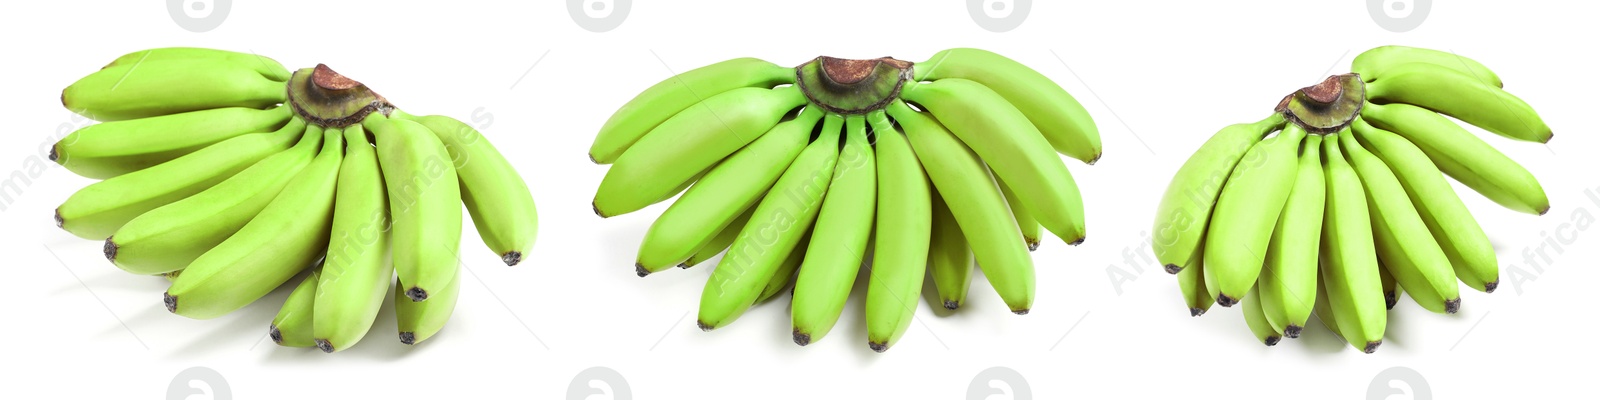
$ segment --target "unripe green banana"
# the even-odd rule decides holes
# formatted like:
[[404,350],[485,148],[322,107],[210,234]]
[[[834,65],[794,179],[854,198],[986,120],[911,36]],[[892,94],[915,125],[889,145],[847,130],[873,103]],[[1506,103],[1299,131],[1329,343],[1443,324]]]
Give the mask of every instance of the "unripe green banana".
[[756,58],[738,58],[717,63],[685,72],[666,79],[645,90],[616,111],[602,127],[590,149],[590,159],[599,164],[608,164],[615,161],[638,140],[673,116],[713,96],[739,88],[770,88],[779,85],[796,83],[795,68],[782,67]]
[[1180,291],[1187,307],[1192,317],[1200,317],[1216,303],[1216,296],[1208,292],[1205,286],[1203,269],[1204,253],[1203,241],[1198,249],[1176,274],[1179,284]]
[[1395,133],[1413,143],[1427,155],[1441,171],[1493,201],[1512,210],[1539,215],[1546,213],[1550,207],[1548,198],[1535,177],[1522,166],[1448,119],[1430,110],[1406,104],[1393,104],[1383,105],[1368,103],[1361,111],[1361,119],[1375,127]]
[[805,103],[805,96],[797,87],[790,86],[775,89],[755,88],[739,88],[710,97],[663,122],[629,148],[606,173],[595,196],[593,206],[599,216],[608,217],[629,213],[659,201],[672,189],[683,185],[692,177],[709,168],[769,131],[789,112]]
[[756,300],[756,304],[762,303],[772,298],[786,289],[790,289],[799,268],[803,262],[810,239],[810,233],[807,232],[792,250],[775,272],[773,277],[768,282]]
[[1505,137],[1519,140],[1546,143],[1552,138],[1552,130],[1525,101],[1499,88],[1482,83],[1475,78],[1448,68],[1426,63],[1413,63],[1395,67],[1385,76],[1367,85],[1368,100],[1379,104],[1402,103],[1414,105],[1454,117],[1468,123]]
[[373,114],[363,122],[364,128],[374,133],[377,157],[385,180],[390,208],[393,261],[396,274],[404,286],[401,290],[413,301],[423,301],[429,298],[429,291],[442,287],[454,280],[457,268],[462,218],[461,206],[462,200],[458,175],[444,145],[427,127],[412,121]]
[[1283,114],[1276,113],[1256,123],[1237,124],[1226,127],[1212,136],[1183,164],[1170,182],[1161,200],[1153,228],[1152,249],[1168,273],[1178,273],[1194,253],[1203,253],[1201,246],[1217,200],[1228,179],[1244,155],[1267,135],[1284,127],[1287,122]]
[[1036,287],[1033,263],[1025,245],[1016,240],[1018,228],[995,182],[986,169],[982,158],[936,120],[934,116],[913,110],[902,101],[890,103],[888,111],[902,126],[920,162],[960,226],[984,274],[1012,312],[1020,315],[1028,313],[1032,306]]
[[932,219],[928,270],[933,279],[941,303],[947,310],[955,310],[965,303],[967,297],[974,268],[974,255],[957,221],[940,194],[935,190],[930,192]]
[[709,241],[678,267],[685,269],[698,265],[727,250],[747,223],[754,211],[754,207],[749,207],[720,231]]
[[1246,153],[1241,162],[1232,172],[1220,194],[1206,234],[1205,265],[1205,280],[1207,292],[1217,295],[1217,304],[1230,308],[1255,285],[1263,266],[1271,236],[1292,190],[1295,186],[1298,161],[1298,150],[1307,132],[1297,124],[1289,124],[1276,136],[1264,140]]
[[269,327],[269,336],[276,344],[286,347],[312,347],[316,344],[313,339],[314,313],[315,298],[318,291],[319,276],[318,269],[313,269],[311,273],[301,281],[291,293]]
[[1426,63],[1448,68],[1472,77],[1477,81],[1497,87],[1503,87],[1501,80],[1494,72],[1478,62],[1463,56],[1453,53],[1429,49],[1405,46],[1389,45],[1370,49],[1355,57],[1352,64],[1352,71],[1360,74],[1364,81],[1370,83],[1389,75],[1394,68],[1411,63]]
[[1288,338],[1298,338],[1313,310],[1315,302],[1319,245],[1321,238],[1326,191],[1321,154],[1322,135],[1311,135],[1306,137],[1301,148],[1293,187],[1269,240],[1265,261],[1255,292],[1262,296],[1258,304],[1272,331],[1277,332]]
[[225,59],[171,59],[110,66],[80,79],[62,91],[61,98],[64,106],[72,112],[100,121],[117,121],[228,107],[263,109],[284,102],[287,94],[285,83],[271,79],[258,72],[254,62],[241,62]]
[[90,125],[73,132],[56,143],[52,149],[51,159],[76,174],[93,179],[105,179],[152,167],[234,137],[250,133],[271,132],[283,126],[290,120],[292,113],[286,106],[266,110],[247,108],[221,108],[124,121],[119,121]]
[[279,195],[246,225],[188,265],[163,296],[167,308],[170,312],[196,319],[214,318],[244,307],[270,292],[312,264],[325,253],[334,207],[336,184],[344,149],[342,132],[336,128],[323,132],[323,149],[313,162],[298,173]]
[[1352,128],[1356,138],[1390,167],[1405,189],[1423,221],[1450,261],[1458,278],[1470,287],[1481,291],[1492,292],[1498,284],[1498,262],[1492,246],[1483,230],[1439,170],[1423,151],[1409,141],[1391,132],[1374,127],[1358,118]]
[[453,161],[460,184],[460,196],[483,242],[509,266],[517,265],[532,248],[535,241],[538,227],[538,219],[534,200],[527,185],[516,170],[490,142],[472,127],[451,117],[435,115],[415,118],[415,121],[428,128],[442,143]]
[[1418,304],[1431,311],[1441,313],[1456,313],[1460,308],[1457,279],[1448,259],[1419,216],[1409,197],[1392,171],[1377,158],[1359,144],[1352,133],[1339,136],[1341,150],[1358,174],[1366,190],[1377,254],[1392,275],[1409,293]]
[[1389,269],[1380,259],[1379,263],[1381,275],[1380,276],[1387,309],[1392,310],[1394,306],[1398,303],[1398,296],[1403,290],[1399,285],[1397,281],[1389,271]]
[[932,234],[932,212],[930,184],[921,164],[903,133],[899,132],[880,110],[868,116],[876,135],[876,153],[878,188],[873,259],[868,284],[865,311],[869,349],[882,353],[896,343],[909,327],[918,306],[928,260],[930,238]]
[[343,133],[347,144],[345,157],[340,166],[335,197],[335,206],[325,259],[316,293],[316,314],[313,335],[317,348],[328,353],[351,348],[365,336],[374,322],[389,290],[394,268],[388,261],[390,224],[388,196],[376,154],[361,125],[353,125],[344,129]]
[[[636,266],[639,273],[646,274],[660,271],[690,261],[700,249],[708,247],[720,236],[729,238],[719,246],[725,248],[738,230],[723,236],[718,233],[734,227],[732,222],[756,204],[805,147],[816,124],[822,119],[823,111],[814,107],[808,107],[797,118],[778,124],[760,138],[734,153],[708,172],[652,224],[640,246]],[[719,248],[712,251],[712,255],[723,250]],[[687,263],[694,265],[703,259]]]
[[[1342,154],[1337,138],[1330,137],[1323,140],[1327,202],[1325,208],[1319,271],[1326,293],[1318,296],[1327,299],[1327,312],[1318,307],[1320,318],[1355,348],[1367,353],[1373,353],[1381,343],[1386,327],[1387,317],[1381,279],[1374,246],[1373,229],[1361,180]],[[1336,135],[1350,134],[1348,129]],[[1329,314],[1334,323],[1329,324]]]
[[268,157],[209,189],[142,214],[125,224],[106,240],[105,256],[122,270],[137,274],[151,274],[167,272],[185,268],[203,254],[234,234],[254,218],[285,189],[301,170],[313,161],[323,140],[323,128],[313,125],[308,127],[294,147]]
[[803,346],[822,339],[838,320],[861,267],[872,231],[877,200],[877,170],[875,156],[866,136],[866,121],[864,116],[850,116],[846,123],[846,140],[815,224],[804,260],[795,279],[795,288],[791,309],[794,343]]
[[412,301],[404,291],[402,282],[396,282],[394,300],[400,342],[407,345],[416,345],[436,335],[449,319],[458,302],[461,276],[457,272],[451,281],[430,293],[430,301]]
[[826,116],[821,135],[807,147],[787,169],[757,206],[750,220],[713,272],[702,292],[697,321],[698,328],[708,331],[730,324],[750,308],[784,261],[816,220],[838,161],[840,134],[844,118],[835,115]]
[[915,81],[955,78],[972,80],[992,89],[1025,115],[1056,151],[1078,159],[1088,164],[1094,164],[1101,156],[1101,144],[1098,130],[1089,114],[1080,103],[1060,86],[1037,71],[1011,59],[985,50],[969,48],[957,48],[938,52],[927,61],[915,64]]
[[907,87],[901,96],[927,108],[938,121],[989,164],[997,179],[1008,182],[1034,218],[1045,228],[1067,243],[1075,245],[1081,243],[1086,235],[1084,214],[1081,194],[1068,169],[1050,149],[1049,144],[1022,112],[993,90],[971,80],[951,78]]
[[1021,200],[1011,188],[1002,181],[997,180],[998,185],[1008,204],[1009,208],[1021,229],[1022,239],[1030,251],[1036,251],[1041,243],[1041,226],[1038,222],[1021,202]]
[[1244,298],[1240,301],[1243,314],[1247,325],[1258,341],[1268,346],[1274,346],[1283,338],[1284,333],[1276,330],[1268,321],[1262,307],[1262,302],[1258,296],[1257,289],[1252,288]]
[[279,82],[287,82],[290,77],[290,72],[278,62],[270,58],[257,54],[236,52],[216,49],[189,47],[169,47],[135,51],[124,55],[114,60],[103,68],[108,68],[154,61],[181,60],[224,60],[232,65],[251,66],[264,77]]
[[158,207],[192,196],[218,184],[271,155],[289,148],[304,133],[305,123],[297,117],[276,132],[243,135],[229,139],[165,163],[91,184],[77,191],[56,209],[57,226],[85,239],[103,240],[132,219]]

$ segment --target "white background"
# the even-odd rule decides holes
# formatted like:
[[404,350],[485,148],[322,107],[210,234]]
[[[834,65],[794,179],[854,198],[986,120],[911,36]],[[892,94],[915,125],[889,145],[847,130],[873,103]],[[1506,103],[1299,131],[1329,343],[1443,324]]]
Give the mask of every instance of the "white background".
[[[296,69],[323,63],[370,85],[413,114],[442,113],[479,125],[533,187],[542,223],[538,245],[520,267],[506,268],[465,228],[466,280],[462,303],[443,333],[415,349],[397,343],[388,309],[366,341],[339,354],[276,347],[263,336],[287,289],[229,316],[200,322],[168,314],[159,302],[166,280],[123,273],[102,259],[99,242],[80,240],[52,226],[49,211],[88,181],[50,164],[0,211],[10,312],[0,330],[0,356],[13,371],[0,376],[4,397],[160,398],[177,372],[200,365],[223,374],[235,398],[359,397],[456,398],[562,398],[577,372],[599,365],[621,372],[636,397],[797,398],[840,393],[844,398],[962,398],[977,372],[998,365],[1020,372],[1036,398],[1176,397],[1185,398],[1361,398],[1379,371],[1399,365],[1421,372],[1436,398],[1572,396],[1589,387],[1584,367],[1596,355],[1589,315],[1599,235],[1569,224],[1575,213],[1600,214],[1600,179],[1595,178],[1594,93],[1593,3],[1566,1],[1439,1],[1419,29],[1399,34],[1378,27],[1362,1],[1037,1],[1022,27],[1002,34],[980,29],[960,1],[697,1],[636,1],[621,28],[601,34],[580,29],[562,1],[347,2],[235,1],[227,20],[215,30],[195,34],[174,23],[163,2],[20,2],[2,15],[6,131],[0,134],[0,174],[28,173],[63,126],[84,124],[57,103],[60,89],[126,51],[163,46],[203,46],[261,53]],[[617,105],[672,73],[743,55],[794,66],[820,54],[860,58],[890,55],[914,61],[956,46],[983,47],[1011,56],[1055,79],[1084,103],[1101,128],[1106,156],[1093,168],[1067,159],[1086,197],[1091,235],[1080,248],[1052,241],[1035,253],[1040,295],[1031,315],[1011,316],[983,280],[974,282],[971,302],[955,315],[936,315],[925,303],[903,341],[884,355],[866,348],[859,289],[833,335],[804,349],[792,344],[783,300],[758,307],[730,327],[704,334],[692,322],[708,267],[636,278],[631,265],[638,242],[663,205],[603,221],[590,213],[589,201],[606,169],[585,159],[592,135]],[[1387,339],[1377,354],[1362,355],[1313,322],[1304,337],[1269,348],[1255,342],[1236,310],[1217,307],[1201,319],[1189,318],[1172,279],[1150,261],[1126,265],[1123,254],[1144,255],[1153,210],[1171,174],[1212,133],[1226,124],[1259,120],[1285,93],[1343,71],[1362,49],[1393,43],[1452,50],[1494,67],[1511,91],[1535,106],[1558,135],[1548,147],[1479,134],[1540,177],[1555,207],[1543,218],[1517,214],[1457,186],[1498,250],[1503,268],[1521,267],[1538,278],[1488,295],[1465,290],[1463,312],[1452,316],[1428,314],[1405,298],[1393,313]],[[1558,234],[1570,241],[1536,272],[1521,254]],[[1137,278],[1116,290],[1107,268],[1130,270]]]

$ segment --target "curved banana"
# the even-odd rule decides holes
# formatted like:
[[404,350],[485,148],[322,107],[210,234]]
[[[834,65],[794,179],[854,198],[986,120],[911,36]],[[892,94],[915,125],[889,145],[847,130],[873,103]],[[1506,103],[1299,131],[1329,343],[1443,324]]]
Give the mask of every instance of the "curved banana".
[[294,147],[268,157],[209,189],[142,214],[126,223],[107,239],[104,248],[106,258],[122,269],[135,274],[157,274],[182,269],[238,231],[266,208],[315,157],[323,141],[323,128],[313,125],[308,127]]
[[1195,251],[1191,257],[1176,274],[1179,284],[1180,291],[1187,307],[1192,317],[1202,316],[1215,302],[1216,296],[1208,292],[1204,283],[1203,261],[1204,261],[1203,243],[1199,247],[1199,251]]
[[285,83],[268,78],[257,71],[256,62],[239,62],[225,59],[171,59],[110,66],[80,79],[62,91],[61,98],[64,106],[72,112],[100,121],[118,121],[228,107],[262,109],[284,102],[288,93]]
[[[1387,312],[1374,245],[1373,230],[1361,179],[1342,154],[1337,138],[1324,138],[1323,143],[1327,200],[1325,208],[1320,259],[1320,278],[1327,293],[1319,295],[1319,300],[1326,298],[1327,312],[1318,312],[1326,325],[1330,319],[1335,322],[1329,325],[1354,347],[1366,353],[1373,353],[1381,343],[1386,328]],[[1350,134],[1348,129],[1336,135]]]
[[1102,151],[1098,129],[1086,109],[1061,86],[1037,71],[1011,59],[985,50],[969,48],[957,48],[938,52],[927,61],[915,64],[914,79],[919,81],[955,78],[972,80],[992,89],[1025,115],[1056,151],[1092,165],[1101,157]]
[[709,65],[675,75],[648,88],[617,110],[602,126],[589,151],[590,159],[598,164],[608,164],[615,161],[638,140],[676,114],[716,95],[740,88],[769,88],[779,85],[795,83],[797,76],[794,68],[783,67],[756,58],[738,58]]
[[537,235],[538,219],[535,203],[528,186],[515,169],[497,149],[474,128],[452,117],[433,115],[413,119],[434,134],[442,143],[453,161],[460,185],[460,196],[483,242],[509,266],[517,265],[532,248]]
[[1549,212],[1549,199],[1536,178],[1522,166],[1448,119],[1432,111],[1420,107],[1404,104],[1377,105],[1369,103],[1361,110],[1361,118],[1374,127],[1395,133],[1413,143],[1427,155],[1441,171],[1500,205],[1516,211],[1539,215]]
[[158,165],[91,184],[77,191],[55,210],[56,225],[81,238],[101,240],[113,234],[130,220],[158,207],[192,196],[218,184],[271,155],[289,148],[305,131],[305,121],[295,118],[276,132],[251,134],[235,137]]
[[1041,226],[1021,202],[1021,200],[1010,187],[1002,181],[997,180],[998,185],[1008,204],[1009,208],[1021,229],[1021,236],[1030,251],[1036,251],[1041,243]]
[[389,290],[395,268],[388,262],[390,221],[388,196],[377,156],[361,125],[353,125],[342,130],[348,147],[338,173],[334,212],[325,259],[315,297],[315,321],[313,335],[316,347],[328,354],[352,347],[365,336],[374,322]]
[[223,315],[243,307],[265,295],[314,263],[326,250],[334,206],[336,183],[343,154],[343,136],[339,129],[330,129],[324,132],[322,151],[311,164],[299,172],[291,183],[257,215],[231,236],[189,264],[163,295],[163,301],[170,312],[192,318],[207,319]]
[[779,266],[756,300],[756,304],[762,303],[772,298],[786,289],[791,289],[792,294],[791,284],[795,279],[797,270],[803,262],[810,239],[809,231],[800,240],[794,248]]
[[1201,246],[1216,202],[1225,184],[1245,153],[1268,135],[1286,125],[1284,114],[1275,113],[1265,119],[1254,123],[1236,124],[1224,128],[1209,138],[1178,170],[1165,191],[1157,211],[1153,229],[1152,249],[1168,273],[1177,274],[1194,254],[1203,252]]
[[1311,135],[1306,137],[1299,158],[1294,185],[1269,240],[1265,262],[1255,290],[1262,297],[1258,303],[1266,320],[1273,330],[1289,338],[1298,338],[1311,314],[1315,303],[1319,244],[1321,237],[1326,192],[1321,155],[1322,136]]
[[1077,245],[1085,239],[1085,218],[1081,194],[1069,171],[1024,114],[993,90],[971,80],[951,78],[907,87],[902,94],[905,99],[922,105],[967,146],[988,162],[997,180],[1008,182],[1033,217],[1045,228],[1067,243]]
[[1032,307],[1036,286],[1033,263],[1026,246],[1015,239],[1019,229],[995,183],[984,166],[982,158],[942,125],[931,115],[913,110],[901,100],[890,103],[888,111],[902,126],[919,160],[959,225],[985,275],[1012,312],[1020,315],[1028,313]]
[[231,138],[250,133],[271,132],[285,125],[293,113],[285,106],[265,110],[246,108],[220,108],[124,121],[116,121],[86,126],[64,137],[53,146],[50,159],[76,174],[93,179],[105,179],[152,167],[194,152]]
[[929,273],[932,277],[941,303],[947,310],[955,310],[965,303],[974,269],[974,255],[957,221],[940,194],[935,190],[930,191],[932,221],[928,266]]
[[242,66],[250,66],[264,77],[279,82],[287,82],[290,77],[290,72],[278,62],[270,58],[257,54],[230,51],[215,49],[192,47],[169,47],[149,49],[131,52],[117,58],[103,68],[107,68],[153,61],[180,60],[224,60],[230,64]]
[[450,317],[459,300],[460,282],[462,278],[459,273],[455,273],[449,282],[430,293],[430,301],[412,301],[404,291],[402,282],[395,282],[394,303],[400,342],[407,345],[415,345],[432,337],[441,330]]
[[708,331],[730,324],[750,308],[784,261],[816,220],[839,158],[839,146],[843,117],[830,115],[825,118],[821,135],[806,148],[787,169],[757,206],[749,222],[735,240],[708,280],[702,292],[697,321],[698,328]]
[[1246,153],[1240,165],[1234,168],[1219,196],[1206,235],[1204,259],[1207,292],[1217,295],[1217,304],[1230,308],[1255,285],[1263,267],[1271,236],[1293,188],[1297,177],[1298,149],[1307,132],[1299,125],[1289,124],[1276,136],[1264,140]]
[[1263,310],[1261,302],[1256,289],[1252,288],[1245,297],[1240,300],[1242,310],[1246,324],[1259,341],[1268,346],[1274,346],[1283,338],[1285,334],[1276,330],[1269,322]]
[[1412,63],[1398,66],[1389,70],[1384,77],[1366,85],[1368,100],[1375,103],[1401,103],[1414,105],[1448,115],[1498,135],[1518,140],[1546,143],[1553,137],[1551,129],[1525,101],[1497,87],[1482,83],[1475,78],[1448,68],[1426,63]]
[[1360,74],[1364,81],[1370,83],[1389,75],[1394,68],[1411,63],[1422,63],[1431,64],[1450,69],[1472,77],[1477,81],[1497,87],[1504,87],[1501,79],[1491,70],[1479,62],[1454,53],[1422,48],[1394,45],[1375,47],[1362,53],[1353,60],[1352,71]]
[[667,119],[640,139],[616,160],[603,179],[595,196],[593,206],[599,216],[608,217],[636,211],[661,200],[672,190],[768,132],[789,112],[805,103],[805,97],[798,87],[788,86],[775,89],[755,88],[739,88],[713,96]]
[[317,269],[313,269],[311,273],[301,281],[291,293],[269,327],[269,336],[276,344],[286,347],[311,347],[315,346],[312,334],[314,322],[314,310],[315,296],[318,290],[319,274]]
[[1468,286],[1483,292],[1492,292],[1498,285],[1498,261],[1492,246],[1483,230],[1450,185],[1425,153],[1409,141],[1391,132],[1379,129],[1358,118],[1353,127],[1356,138],[1391,169],[1405,189],[1422,219],[1454,268],[1457,277]]
[[874,152],[867,138],[866,116],[850,116],[846,123],[846,139],[816,221],[804,260],[795,279],[791,311],[794,342],[804,346],[821,339],[829,332],[838,319],[862,266],[869,238],[872,234],[877,197],[877,168]]
[[1436,312],[1455,313],[1459,308],[1461,299],[1458,293],[1457,279],[1448,259],[1423,222],[1404,189],[1390,169],[1358,143],[1352,133],[1339,136],[1341,150],[1359,175],[1366,190],[1377,254],[1392,275],[1423,308]]
[[[706,247],[739,216],[755,205],[806,146],[816,125],[824,113],[816,107],[808,107],[797,118],[781,123],[713,168],[672,205],[652,224],[640,246],[635,268],[641,273],[653,273],[684,263],[695,255],[697,251]],[[721,244],[726,247],[731,241]]]
[[749,207],[713,237],[703,246],[678,267],[685,269],[690,268],[726,251],[747,223],[754,211],[754,207]]
[[876,152],[878,187],[874,248],[865,308],[869,349],[882,353],[896,343],[909,327],[918,306],[925,272],[928,267],[929,244],[932,233],[932,210],[930,184],[921,164],[903,133],[897,131],[882,111],[868,115],[876,136]]
[[374,135],[377,156],[385,180],[392,221],[392,247],[394,268],[407,297],[414,301],[423,301],[429,298],[429,291],[450,284],[458,270],[458,255],[462,222],[460,181],[445,146],[427,127],[412,121],[373,114],[361,124]]

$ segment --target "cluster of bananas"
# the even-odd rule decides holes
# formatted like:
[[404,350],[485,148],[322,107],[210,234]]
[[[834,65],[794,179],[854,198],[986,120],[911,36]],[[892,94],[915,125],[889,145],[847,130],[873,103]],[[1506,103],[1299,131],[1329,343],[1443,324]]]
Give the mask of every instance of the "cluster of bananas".
[[1446,175],[1511,210],[1540,215],[1550,210],[1546,194],[1530,172],[1451,120],[1446,115],[1508,138],[1543,143],[1552,137],[1550,129],[1526,102],[1504,91],[1498,77],[1482,64],[1448,52],[1390,45],[1368,51],[1354,59],[1353,74],[1336,76],[1284,98],[1274,115],[1260,122],[1228,126],[1211,138],[1183,165],[1169,185],[1156,217],[1153,250],[1169,272],[1176,274],[1192,315],[1201,316],[1213,302],[1226,307],[1241,303],[1247,324],[1259,341],[1274,346],[1282,337],[1297,338],[1311,314],[1357,349],[1371,354],[1381,344],[1388,315],[1402,292],[1428,311],[1454,314],[1462,306],[1457,283],[1491,293],[1499,283],[1497,258],[1484,232],[1445,179]]
[[533,244],[538,222],[531,194],[510,163],[472,127],[446,116],[409,116],[366,87],[321,65],[291,73],[276,61],[256,55],[201,48],[163,48],[130,53],[64,89],[61,100],[69,110],[102,122],[75,131],[53,146],[52,159],[76,174],[100,180],[76,192],[56,210],[56,224],[77,237],[105,241],[104,256],[128,273],[166,276],[173,282],[162,298],[168,311],[192,318],[214,318],[244,307],[310,268],[271,325],[271,336],[278,344],[333,352],[351,347],[368,332],[397,275],[394,298],[402,343],[415,344],[437,333],[453,311],[458,293],[458,252],[464,203],[486,244],[509,265],[517,264]]
[[951,49],[918,64],[889,58],[854,60],[821,57],[793,69],[749,57],[725,61],[674,76],[644,91],[617,111],[601,129],[589,153],[595,163],[612,164],[594,197],[594,211],[604,218],[632,212],[683,193],[651,226],[638,252],[636,270],[640,277],[676,266],[687,268],[727,251],[703,288],[698,326],[707,331],[730,324],[746,310],[792,286],[793,340],[801,346],[821,339],[837,321],[869,249],[872,256],[865,308],[869,347],[882,353],[904,333],[918,304],[925,271],[930,271],[944,306],[955,310],[965,299],[975,260],[1012,313],[1027,314],[1035,297],[1034,267],[1028,252],[1038,247],[1042,227],[1069,244],[1081,243],[1086,231],[1079,189],[1057,151],[1091,164],[1101,155],[1098,131],[1084,108],[1062,88],[1038,72],[998,54],[978,49]]

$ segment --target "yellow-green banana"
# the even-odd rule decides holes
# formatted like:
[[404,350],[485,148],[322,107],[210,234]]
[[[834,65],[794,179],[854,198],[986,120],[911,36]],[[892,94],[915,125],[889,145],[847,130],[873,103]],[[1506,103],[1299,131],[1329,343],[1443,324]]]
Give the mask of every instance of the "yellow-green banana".
[[[1152,247],[1159,261],[1168,273],[1177,274],[1194,254],[1203,252],[1201,246],[1217,200],[1228,179],[1245,154],[1266,136],[1285,127],[1286,120],[1283,114],[1275,113],[1265,119],[1254,123],[1236,124],[1224,128],[1209,138],[1179,169],[1165,191],[1159,206],[1153,228]],[[1256,164],[1262,160],[1251,160]]]
[[1342,152],[1357,172],[1365,188],[1377,255],[1400,285],[1406,288],[1416,302],[1432,312],[1456,313],[1460,305],[1457,279],[1448,259],[1423,222],[1404,189],[1389,167],[1359,144],[1353,134],[1346,133],[1339,137]]
[[1041,243],[1041,226],[1038,222],[1020,201],[1020,199],[1012,189],[1002,181],[997,180],[998,185],[1008,204],[1009,208],[1016,220],[1021,230],[1021,235],[1024,242],[1030,251],[1036,251]]
[[317,270],[313,269],[311,273],[300,282],[291,293],[269,327],[269,336],[276,344],[286,347],[315,347],[313,336],[315,296],[318,290],[319,276]]
[[929,246],[932,229],[932,211],[930,185],[921,165],[905,136],[896,130],[881,111],[868,115],[876,135],[876,154],[878,185],[873,259],[868,284],[865,311],[869,348],[877,352],[887,351],[906,331],[913,319],[917,308],[928,263]]
[[1394,45],[1375,47],[1360,54],[1353,60],[1352,71],[1361,75],[1364,81],[1369,83],[1390,75],[1393,69],[1411,63],[1427,63],[1454,70],[1472,77],[1477,81],[1497,87],[1503,87],[1501,80],[1493,71],[1476,61],[1454,53],[1422,48]]
[[737,217],[713,237],[707,244],[703,246],[678,267],[686,269],[695,266],[727,250],[747,223],[754,211],[754,207],[748,207],[741,215]]
[[1326,193],[1321,155],[1322,136],[1312,135],[1306,137],[1300,152],[1294,185],[1270,238],[1265,261],[1255,292],[1262,297],[1258,303],[1266,320],[1273,330],[1289,338],[1298,338],[1311,314],[1315,303],[1318,256]]
[[1102,155],[1099,132],[1090,115],[1078,101],[1060,86],[1042,74],[1014,60],[986,50],[967,48],[957,48],[938,52],[927,61],[915,64],[915,81],[955,78],[972,80],[992,89],[1018,108],[1044,136],[1055,150],[1089,164],[1094,164]]
[[1234,168],[1219,196],[1206,235],[1204,259],[1207,291],[1217,296],[1217,303],[1225,307],[1234,305],[1255,285],[1263,266],[1271,236],[1293,188],[1297,177],[1298,151],[1307,132],[1297,124],[1289,124],[1276,136],[1264,140],[1246,153],[1241,164]]
[[974,255],[960,226],[942,196],[934,189],[930,194],[932,221],[928,266],[929,273],[932,277],[941,303],[947,310],[955,310],[965,303],[974,269]]
[[257,70],[259,63],[225,58],[213,59],[170,59],[129,63],[107,67],[80,79],[62,91],[61,100],[67,109],[89,118],[101,121],[117,121],[228,107],[265,108],[284,102],[287,94],[286,84],[267,77]]
[[183,156],[231,138],[250,133],[270,132],[285,125],[293,113],[285,106],[266,110],[234,107],[212,109],[124,121],[116,121],[86,126],[61,139],[52,148],[51,159],[76,174],[93,179],[104,179],[148,168]]
[[794,68],[782,67],[756,58],[738,58],[717,63],[678,74],[660,82],[641,93],[617,110],[602,127],[590,149],[590,159],[599,164],[608,164],[615,161],[638,140],[670,118],[702,101],[725,92],[740,88],[770,88],[778,85],[795,83],[797,75]]
[[[1326,293],[1318,296],[1327,300],[1327,314],[1331,313],[1334,323],[1329,325],[1354,347],[1366,353],[1373,353],[1381,343],[1386,328],[1387,316],[1379,269],[1374,247],[1373,230],[1361,179],[1342,154],[1337,138],[1330,137],[1323,140],[1327,204],[1325,208],[1319,271]],[[1326,324],[1330,319],[1328,315],[1319,315]],[[1350,134],[1347,129],[1337,135]]]
[[429,298],[429,291],[442,287],[455,279],[462,222],[460,183],[454,166],[444,145],[427,127],[412,121],[373,114],[363,122],[364,128],[374,133],[377,155],[386,185],[390,208],[393,261],[396,274],[404,286],[401,290],[413,301],[423,301]]
[[794,343],[803,346],[822,339],[838,320],[861,267],[869,237],[872,233],[877,196],[877,172],[875,156],[866,136],[866,116],[850,116],[846,123],[846,139],[816,221],[804,260],[795,279],[791,311]]
[[1262,307],[1261,301],[1255,288],[1251,288],[1247,295],[1242,298],[1240,303],[1246,324],[1258,341],[1268,346],[1274,346],[1284,337],[1284,333],[1277,330],[1268,321]]
[[338,176],[333,219],[325,258],[316,292],[316,310],[313,336],[317,347],[325,352],[341,351],[355,345],[368,333],[387,295],[393,274],[393,265],[388,261],[390,224],[388,196],[377,156],[361,125],[352,125],[343,130],[347,148]]
[[452,117],[434,115],[414,118],[414,121],[426,127],[442,142],[454,165],[460,185],[460,196],[480,236],[486,245],[509,266],[517,265],[532,248],[537,235],[538,221],[535,203],[528,186],[515,169],[495,147],[474,128]]
[[805,257],[806,249],[810,240],[809,231],[789,253],[789,254],[779,266],[756,300],[757,304],[767,301],[786,289],[790,289],[797,272]]
[[1369,103],[1361,110],[1361,118],[1372,126],[1398,134],[1413,143],[1426,154],[1440,170],[1498,204],[1519,212],[1542,215],[1550,208],[1548,197],[1534,176],[1519,164],[1450,120],[1430,110],[1406,104],[1394,104],[1382,105]]
[[1200,317],[1216,303],[1216,296],[1207,291],[1204,281],[1204,253],[1203,241],[1198,249],[1176,274],[1179,284],[1180,291],[1187,307],[1192,317]]
[[167,47],[141,50],[125,54],[112,61],[104,68],[108,68],[145,62],[175,60],[224,60],[230,64],[242,66],[251,66],[264,77],[279,82],[287,82],[290,77],[290,72],[278,62],[270,58],[258,54],[246,53],[215,49],[191,47]]
[[1497,87],[1482,83],[1476,78],[1452,69],[1429,63],[1412,63],[1393,67],[1387,74],[1367,85],[1367,98],[1374,103],[1401,103],[1414,105],[1451,116],[1507,138],[1544,143],[1552,138],[1552,130],[1525,101]]
[[428,301],[412,301],[405,293],[401,282],[395,283],[394,305],[397,319],[398,335],[400,342],[407,345],[416,345],[436,335],[449,319],[459,300],[460,282],[463,278],[459,273],[455,273],[450,281],[432,292]]

